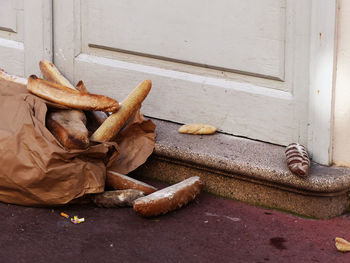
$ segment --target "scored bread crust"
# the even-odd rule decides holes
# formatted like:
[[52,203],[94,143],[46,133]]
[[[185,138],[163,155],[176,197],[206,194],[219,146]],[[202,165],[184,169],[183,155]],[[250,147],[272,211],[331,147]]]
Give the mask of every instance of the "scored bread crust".
[[158,190],[154,187],[145,183],[132,178],[113,171],[107,171],[107,175],[106,182],[107,186],[111,187],[114,189],[122,190],[125,189],[134,189],[139,190],[145,193],[146,194],[150,194]]
[[28,79],[27,89],[34,94],[49,101],[53,102],[76,109],[87,110],[95,110],[109,112],[116,112],[119,108],[119,103],[115,100],[106,96],[88,93],[82,93],[77,90],[73,90],[70,88],[44,80],[32,75]]
[[65,148],[70,149],[86,149],[89,145],[88,131],[85,126],[86,120],[84,113],[83,115],[77,110],[60,110],[58,111],[48,112],[46,119],[46,123],[47,127],[55,137]]
[[196,197],[200,192],[203,186],[203,184],[198,176],[193,176],[183,181],[163,189],[162,189],[144,197],[139,198],[134,201],[133,208],[137,213],[143,216],[148,217],[157,216],[172,211],[185,205]]
[[137,108],[139,107],[150,91],[152,86],[151,80],[145,80],[139,84],[127,97],[123,102],[118,112],[111,114],[98,129],[94,132],[90,138],[90,140],[98,142],[102,142],[109,141],[116,136],[116,135],[125,124],[132,115]]
[[287,146],[285,150],[286,158],[287,165],[289,169],[293,174],[303,177],[307,177],[309,173],[310,167],[310,161],[306,148],[302,145],[298,143],[292,143]]

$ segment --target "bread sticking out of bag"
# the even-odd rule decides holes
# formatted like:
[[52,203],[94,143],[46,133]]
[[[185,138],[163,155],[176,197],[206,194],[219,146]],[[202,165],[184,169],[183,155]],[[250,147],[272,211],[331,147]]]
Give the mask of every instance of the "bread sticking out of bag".
[[[74,90],[77,90],[83,93],[89,93],[83,81],[79,81],[75,88],[70,81],[66,79],[56,67],[54,64],[46,60],[42,60],[39,64],[42,73],[45,79],[61,85],[66,86]],[[82,116],[78,117],[75,112],[71,117],[75,117],[75,122],[79,122],[79,119],[87,118],[86,127],[88,131],[88,137],[107,119],[108,115],[101,111],[85,111],[87,112],[80,111]]]
[[[77,90],[83,93],[88,93],[88,91],[85,85],[81,79],[76,86],[76,87],[73,86],[70,81],[66,79],[56,67],[54,64],[46,60],[42,60],[39,64],[42,73],[45,79],[53,82],[70,88],[74,90]],[[92,111],[90,115],[96,120],[98,125],[101,125],[105,119],[107,119],[108,115],[102,111]],[[96,112],[96,117],[95,115],[94,117],[95,113]]]
[[70,81],[66,79],[56,67],[54,64],[46,60],[43,60],[39,62],[39,66],[44,78],[49,81],[71,88],[71,89],[75,90],[75,87],[72,85]]
[[106,96],[88,93],[82,93],[77,90],[73,90],[67,87],[41,79],[34,75],[31,75],[28,79],[27,89],[32,93],[40,97],[49,101],[63,105],[74,109],[89,110],[96,110],[108,112],[116,112],[119,108],[119,103],[115,100],[111,98]]
[[89,142],[88,131],[86,128],[86,119],[84,114],[80,114],[81,112],[77,110],[58,110],[58,111],[47,112],[46,123],[47,127],[55,137],[65,148],[70,149],[84,149],[89,146]]
[[28,79],[9,74],[2,69],[0,69],[0,84],[4,83],[4,85],[14,87],[26,87],[27,83],[27,80]]
[[[108,117],[107,113],[106,113],[102,111],[85,111],[85,114],[87,118],[87,129],[89,130],[90,134],[90,135],[98,129],[98,128]],[[81,79],[76,86],[76,89],[80,91],[82,93],[88,93],[88,91],[85,85]]]
[[82,93],[88,93],[87,89],[83,81],[81,79],[76,86],[76,89]]
[[121,104],[120,108],[117,112],[110,115],[98,129],[94,132],[90,138],[91,141],[102,142],[109,141],[117,135],[117,134],[125,124],[135,111],[141,104],[147,96],[151,89],[152,85],[151,80],[144,80],[131,92]]
[[[86,149],[89,145],[89,132],[86,126],[87,123],[86,116],[82,110],[61,110],[57,111],[49,112],[48,111],[46,119],[46,126],[54,136],[65,148],[70,149]],[[65,86],[75,91],[75,88],[61,73],[55,66],[54,64],[46,60],[42,60],[44,61],[40,61],[39,66],[43,76],[47,80],[53,82],[57,84]]]

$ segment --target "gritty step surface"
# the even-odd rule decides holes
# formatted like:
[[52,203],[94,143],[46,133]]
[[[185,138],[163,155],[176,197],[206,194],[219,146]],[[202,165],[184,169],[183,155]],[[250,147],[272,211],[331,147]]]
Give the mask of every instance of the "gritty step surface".
[[[339,253],[335,247],[334,237],[341,237],[350,240],[350,216],[346,215],[328,220],[318,220],[303,218],[281,212],[248,205],[243,203],[221,198],[202,192],[197,199],[180,209],[162,216],[151,218],[143,218],[135,214],[132,208],[115,208],[111,209],[97,208],[91,205],[75,205],[52,208],[32,208],[0,203],[0,259],[5,262],[48,262],[87,262],[236,262],[350,262],[350,253]],[[86,222],[75,225],[60,215],[60,211],[72,216],[84,217]],[[159,188],[165,187],[165,184],[145,179],[144,181]]]
[[325,219],[343,214],[349,208],[349,200],[348,193],[350,189],[350,169],[338,167],[325,167],[312,162],[310,174],[307,178],[300,178],[289,171],[286,164],[285,147],[219,133],[207,136],[190,135],[178,133],[179,124],[158,120],[154,120],[157,126],[157,137],[154,152],[147,162],[131,174],[135,176],[142,176],[163,181],[169,183],[175,183],[191,176],[200,176],[205,184],[205,191],[224,197],[249,203],[283,210],[306,216]]
[[154,152],[156,155],[197,165],[211,169],[240,175],[264,181],[298,190],[319,193],[340,193],[350,190],[350,169],[339,167],[330,167],[324,166],[314,163],[311,166],[310,175],[305,179],[292,174],[287,168],[285,156],[285,147],[219,133],[212,135],[195,135],[181,134],[177,131],[180,125],[174,123],[158,120],[154,120],[157,126],[157,133],[156,146]]

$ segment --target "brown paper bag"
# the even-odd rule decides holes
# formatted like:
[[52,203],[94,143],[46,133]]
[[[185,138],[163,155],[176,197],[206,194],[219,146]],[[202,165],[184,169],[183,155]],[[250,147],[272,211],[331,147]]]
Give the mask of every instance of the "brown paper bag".
[[74,150],[68,151],[64,148],[60,144],[45,126],[45,121],[47,106],[43,100],[27,92],[25,87],[7,85],[0,82],[0,201],[15,204],[36,206],[59,205],[67,203],[86,194],[103,192],[105,186],[106,166],[117,167],[118,171],[129,172],[144,162],[153,151],[155,134],[155,125],[150,121],[145,121],[141,113],[137,113],[135,117],[123,131],[123,135],[117,138],[121,146],[120,148],[116,142],[101,143],[91,146],[85,150]]
[[113,162],[108,166],[108,170],[114,171],[123,174],[127,174],[135,169],[144,163],[153,151],[155,144],[155,139],[156,135],[155,131],[156,125],[150,120],[145,120],[144,116],[140,113],[140,109],[138,109],[127,126],[117,135],[116,141],[119,147],[119,154]]

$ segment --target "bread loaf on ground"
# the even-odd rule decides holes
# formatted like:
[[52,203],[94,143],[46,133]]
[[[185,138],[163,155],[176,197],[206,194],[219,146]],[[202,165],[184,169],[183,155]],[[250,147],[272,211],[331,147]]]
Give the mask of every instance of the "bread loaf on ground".
[[187,179],[183,181],[163,189],[162,189],[144,197],[139,198],[134,201],[133,208],[138,214],[148,217],[161,215],[181,207],[189,202],[195,198],[200,192],[203,186],[202,182],[198,176],[194,176]]
[[107,186],[108,186],[114,189],[121,189],[119,190],[126,189],[136,189],[141,191],[145,193],[146,195],[154,192],[158,189],[152,186],[122,174],[112,171],[107,171],[107,177],[106,182]]
[[102,193],[98,194],[94,194],[92,197],[93,202],[98,206],[101,207],[111,208],[115,207],[132,206],[134,200],[143,196],[144,196],[144,192],[134,189],[125,189],[127,190],[122,190],[106,191]]

